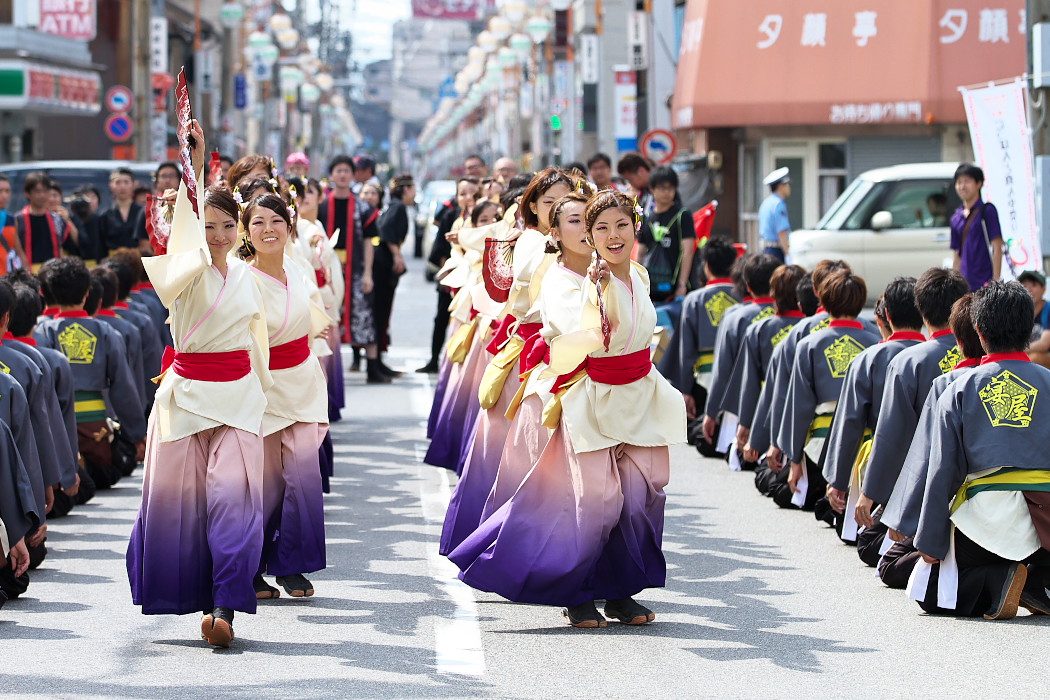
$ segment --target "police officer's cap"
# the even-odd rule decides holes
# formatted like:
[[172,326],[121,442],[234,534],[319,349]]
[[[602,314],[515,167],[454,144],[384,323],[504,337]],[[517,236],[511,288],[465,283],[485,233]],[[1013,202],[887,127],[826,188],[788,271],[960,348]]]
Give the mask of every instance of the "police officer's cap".
[[789,172],[789,168],[783,167],[775,170],[768,174],[763,181],[764,184],[771,187],[774,187],[782,183],[790,182]]

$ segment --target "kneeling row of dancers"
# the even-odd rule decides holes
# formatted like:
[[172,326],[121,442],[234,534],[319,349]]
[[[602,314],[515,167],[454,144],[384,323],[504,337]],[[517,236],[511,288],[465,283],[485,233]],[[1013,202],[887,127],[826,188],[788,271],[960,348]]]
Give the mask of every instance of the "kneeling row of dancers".
[[713,240],[702,250],[709,284],[685,297],[681,323],[659,367],[686,398],[693,422],[689,437],[703,455],[726,455],[734,469],[754,470],[756,487],[781,507],[810,510],[833,527],[888,586],[905,589],[928,612],[1003,619],[1013,617],[1020,605],[1035,614],[1050,614],[1050,523],[1042,513],[1050,500],[1050,474],[1037,437],[1050,419],[1049,410],[1035,399],[1050,381],[1050,372],[1030,362],[1025,350],[1033,332],[1034,304],[1029,292],[1017,282],[996,282],[971,294],[959,273],[936,267],[915,278],[897,278],[886,287],[875,308],[876,324],[858,319],[868,293],[864,282],[842,261],[822,261],[811,274],[763,255],[739,259],[727,244]]

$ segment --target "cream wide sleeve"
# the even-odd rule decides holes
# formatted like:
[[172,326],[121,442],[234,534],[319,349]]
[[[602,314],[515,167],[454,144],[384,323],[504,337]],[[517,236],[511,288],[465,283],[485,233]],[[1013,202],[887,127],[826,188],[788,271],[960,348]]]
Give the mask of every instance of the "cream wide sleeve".
[[273,380],[269,370],[269,338],[263,298],[261,293],[252,280],[251,288],[259,310],[252,318],[250,325],[250,331],[252,342],[249,351],[252,368],[259,378],[262,389],[265,393],[273,384]]
[[[163,304],[170,309],[181,293],[205,270],[212,264],[203,225],[203,218],[195,214],[188,196],[188,191],[183,181],[178,190],[166,255],[146,257],[142,260],[148,276]],[[198,192],[204,192],[202,175],[197,175]]]
[[550,347],[550,364],[544,375],[564,375],[576,369],[588,355],[604,347],[600,315],[597,303],[596,286],[588,279],[580,289],[568,289],[548,304],[546,298],[544,306],[547,322],[554,328],[574,329],[560,334],[548,340]]

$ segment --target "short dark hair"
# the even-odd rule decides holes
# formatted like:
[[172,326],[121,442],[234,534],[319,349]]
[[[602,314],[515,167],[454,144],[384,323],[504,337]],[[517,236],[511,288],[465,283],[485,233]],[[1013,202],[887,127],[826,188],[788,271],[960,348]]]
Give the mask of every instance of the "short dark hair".
[[808,277],[806,270],[799,265],[781,265],[774,272],[770,280],[770,287],[775,303],[776,311],[781,314],[796,311],[799,307],[797,292],[799,282]]
[[12,285],[6,280],[0,278],[0,319],[4,315],[14,310],[15,302],[15,295]]
[[814,291],[818,298],[822,298],[822,293],[821,288],[824,280],[831,275],[838,271],[844,270],[848,271],[852,268],[843,260],[839,260],[823,259],[817,263],[811,274],[814,285]]
[[811,316],[815,314],[819,304],[819,300],[814,292],[812,277],[807,274],[798,284],[796,288],[796,294],[798,299],[799,307],[806,316]]
[[487,166],[487,163],[484,158],[480,155],[475,153],[476,154],[471,154],[467,156],[464,160],[464,164],[472,160],[478,160],[483,166]]
[[993,281],[973,293],[971,316],[974,325],[983,339],[984,350],[988,353],[1013,352],[1025,350],[1028,345],[1034,322],[1034,303],[1030,295],[1022,285],[1015,281]]
[[958,346],[966,359],[978,359],[985,353],[972,319],[973,294],[971,293],[962,297],[953,304],[949,324]]
[[676,191],[679,186],[679,179],[677,174],[670,166],[658,166],[650,172],[649,186],[651,190],[662,184],[670,184]]
[[924,320],[930,326],[942,327],[948,324],[952,305],[969,291],[968,283],[958,271],[939,267],[929,269],[920,276],[915,285],[915,295],[916,305]]
[[101,283],[97,278],[89,277],[89,287],[87,296],[85,300],[84,309],[89,315],[96,315],[100,307],[103,292]]
[[47,288],[57,304],[61,306],[76,306],[83,302],[90,288],[91,280],[89,270],[82,259],[75,257],[64,257],[51,260],[45,279]]
[[114,273],[117,283],[117,295],[119,300],[126,299],[130,294],[133,287],[136,282],[135,278],[135,274],[131,266],[127,261],[121,259],[117,259],[110,257],[99,267],[104,267],[109,269]]
[[612,162],[610,158],[606,153],[598,152],[590,157],[586,162],[588,170],[596,164],[603,161],[608,167],[612,168]]
[[711,237],[700,249],[701,258],[715,277],[726,277],[730,276],[734,264],[738,256],[736,249],[730,242],[718,237]]
[[176,170],[176,175],[181,177],[181,171],[178,165],[172,161],[164,161],[158,165],[153,174],[153,180],[155,184],[162,170],[169,168]]
[[133,284],[149,280],[142,261],[142,255],[137,248],[122,247],[111,251],[109,256],[108,261],[119,261],[129,266],[133,276]]
[[10,181],[7,175],[3,173],[0,173],[0,182],[10,182]]
[[969,177],[979,184],[985,182],[985,176],[983,170],[979,167],[970,163],[961,163],[957,168],[953,177],[953,182],[957,182],[960,177]]
[[770,280],[775,270],[782,265],[779,259],[771,255],[761,254],[753,256],[745,265],[743,271],[745,283],[753,296],[768,296],[770,289]]
[[16,337],[25,337],[31,333],[43,308],[41,297],[38,291],[29,285],[21,283],[12,283],[5,279],[12,289],[14,298],[8,330]]
[[134,182],[135,178],[134,172],[129,168],[125,166],[120,166],[111,171],[109,178],[111,181],[118,177],[125,176],[131,178]]
[[77,196],[83,196],[87,194],[94,194],[96,198],[101,198],[101,193],[99,189],[93,185],[89,184],[84,184],[74,189],[73,194]]
[[48,185],[51,191],[57,192],[60,194],[64,194],[63,189],[61,183],[54,179],[50,179]]
[[26,176],[23,187],[24,191],[27,195],[41,185],[46,189],[50,190],[50,185],[51,179],[44,171],[33,171]]
[[46,306],[54,306],[56,303],[50,288],[50,280],[51,274],[56,265],[62,258],[53,258],[44,262],[41,266],[37,274],[37,278],[39,282],[41,294],[44,299]]
[[624,155],[617,163],[617,172],[621,175],[632,174],[640,169],[651,170],[652,166],[648,160],[638,153],[632,152]]
[[367,154],[359,154],[353,158],[355,171],[358,170],[369,170],[374,173],[376,166],[376,162],[374,158]]
[[478,202],[474,207],[471,213],[471,222],[474,227],[478,227],[478,221],[486,209],[490,207],[493,207],[497,209],[497,216],[500,205],[490,200],[485,199]]
[[205,189],[203,199],[204,207],[212,207],[222,212],[235,220],[239,220],[239,207],[232,193],[228,188],[224,187],[211,186]]
[[13,285],[23,284],[30,287],[39,294],[41,290],[41,281],[28,270],[19,268],[11,271],[4,277]]
[[338,165],[348,165],[353,173],[356,169],[352,158],[347,155],[338,155],[333,157],[328,166],[328,173],[331,174]]
[[732,280],[738,297],[743,298],[748,297],[750,294],[745,281],[744,271],[751,259],[756,256],[749,253],[736,259],[730,270],[730,277]]
[[111,267],[104,265],[95,267],[91,271],[92,278],[100,283],[101,287],[101,307],[107,309],[113,306],[118,300],[117,295],[118,295],[119,285],[117,275]]
[[398,199],[402,198],[406,189],[411,186],[415,185],[415,181],[412,175],[408,173],[403,173],[393,178],[390,182],[390,192],[391,196]]
[[897,277],[887,285],[882,296],[888,320],[894,329],[921,329],[924,321],[915,302],[915,290],[916,280],[912,277]]
[[563,166],[563,170],[575,176],[587,178],[588,168],[582,162],[574,161]]
[[532,173],[519,173],[511,178],[506,184],[507,191],[508,190],[520,188],[523,190],[528,186],[531,181],[534,174]]
[[821,287],[821,302],[831,317],[838,318],[855,318],[862,310],[867,297],[867,289],[866,284],[862,278],[847,270],[841,270],[834,273],[825,279]]

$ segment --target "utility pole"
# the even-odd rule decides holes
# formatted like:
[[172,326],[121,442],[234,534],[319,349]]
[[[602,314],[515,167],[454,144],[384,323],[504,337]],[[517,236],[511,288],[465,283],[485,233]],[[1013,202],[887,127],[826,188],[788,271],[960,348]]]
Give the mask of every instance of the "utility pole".
[[1050,179],[1050,0],[1026,0],[1027,73],[1028,78],[1032,150],[1035,161],[1037,207],[1036,208],[1041,234],[1041,244],[1044,260],[1043,266],[1045,270],[1050,259]]

